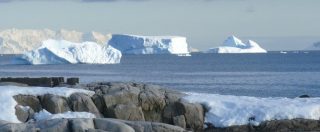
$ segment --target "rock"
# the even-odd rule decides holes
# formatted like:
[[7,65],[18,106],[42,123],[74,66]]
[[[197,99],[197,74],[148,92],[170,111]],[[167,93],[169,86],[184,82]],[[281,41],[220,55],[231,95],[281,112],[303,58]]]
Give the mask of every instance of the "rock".
[[101,113],[105,116],[107,115],[105,111],[106,108],[105,103],[102,96],[101,96],[97,94],[96,94],[91,97],[95,105],[100,112]]
[[96,117],[103,117],[91,99],[91,97],[85,94],[81,93],[76,93],[72,94],[69,98],[69,103],[70,107],[73,111],[84,112],[88,112],[92,113],[96,115]]
[[34,96],[26,95],[16,95],[14,96],[13,96],[15,100],[16,100],[18,104],[24,106],[28,106],[32,108],[35,112],[39,112],[42,108],[41,104],[38,98]]
[[133,104],[124,105],[120,104],[119,105],[115,105],[117,106],[113,109],[113,112],[114,118],[118,119],[129,120],[138,120],[143,121],[145,120],[144,115],[142,111],[141,107],[138,107]]
[[2,78],[1,77],[0,82],[14,82],[19,83],[26,84],[30,86],[36,86],[51,87],[58,86],[60,84],[64,83],[64,78],[62,77],[55,77],[47,78],[49,77],[32,78],[27,78],[29,77],[21,78],[12,78],[8,77],[10,78]]
[[[16,86],[27,87],[28,85],[27,84],[12,82],[1,82],[0,80],[0,86]],[[1,79],[1,78],[0,77],[0,79]]]
[[84,132],[109,132],[107,131],[106,131],[98,129],[89,129],[86,131]]
[[0,125],[0,131],[3,132],[38,132],[39,130],[40,129],[36,128],[34,124],[20,123],[6,123],[8,124]]
[[124,121],[127,125],[131,126],[136,132],[152,132],[150,131],[155,132],[182,132],[186,131],[184,129],[180,127],[167,124],[161,123],[151,122],[135,121]]
[[184,116],[186,120],[186,126],[187,128],[191,128],[194,131],[201,131],[203,130],[204,120],[204,110],[201,104],[194,103],[190,103],[184,102],[180,101],[182,102],[178,102],[175,104],[176,106],[177,113],[180,115],[184,115]]
[[173,117],[173,124],[177,126],[179,126],[183,128],[186,128],[186,124],[185,117],[182,115],[178,116]]
[[70,119],[70,123],[72,131],[75,132],[84,132],[90,129],[94,129],[94,124],[92,119]]
[[142,92],[139,95],[139,99],[140,103],[145,115],[146,120],[151,121],[161,122],[162,120],[162,112],[166,104],[165,99],[164,92],[160,91],[156,88],[153,87],[153,85],[145,85]]
[[135,132],[134,129],[124,123],[114,119],[102,118],[95,118],[94,120],[95,128],[98,129],[104,130],[106,131],[123,132]]
[[16,109],[15,113],[19,121],[24,122],[28,121],[28,120],[33,118],[34,112],[29,106],[24,106],[18,105],[14,108]]
[[54,119],[50,120],[43,120],[36,122],[36,125],[39,129],[40,127],[41,132],[70,132],[71,130],[69,128],[69,124],[67,119]]
[[79,78],[67,78],[67,84],[70,85],[74,85],[79,84]]
[[308,95],[303,95],[299,96],[299,98],[310,98],[310,96]]
[[68,105],[67,100],[63,97],[62,97],[55,95],[49,94],[45,94],[47,95],[44,95],[40,97],[41,99],[41,103],[44,109],[45,109],[49,112],[53,114],[67,112],[65,111],[70,111],[70,109]]

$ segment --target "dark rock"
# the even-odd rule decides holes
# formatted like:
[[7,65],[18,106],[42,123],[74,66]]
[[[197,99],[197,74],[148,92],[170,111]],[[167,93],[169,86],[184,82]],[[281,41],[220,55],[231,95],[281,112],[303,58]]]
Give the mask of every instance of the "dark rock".
[[114,119],[102,118],[95,118],[94,120],[95,128],[98,129],[105,130],[105,131],[122,132],[135,132],[134,129],[124,123]]
[[69,128],[69,124],[67,119],[53,119],[51,120],[43,120],[36,122],[36,125],[39,129],[40,127],[41,132],[69,132],[72,130],[70,129]]
[[67,78],[67,84],[70,85],[74,85],[79,84],[79,78]]
[[24,77],[26,78],[1,78],[0,82],[14,82],[19,83],[26,84],[30,86],[38,86],[49,87],[53,87],[58,85],[62,83],[64,83],[64,78],[62,77],[53,77],[49,78],[45,77],[37,78],[30,78]]
[[112,108],[113,112],[114,117],[112,118],[127,120],[138,120],[143,121],[145,120],[144,115],[142,111],[141,107],[138,107],[133,104],[129,104],[125,105],[119,104],[118,106],[117,104],[113,110]]
[[55,95],[50,94],[46,94],[40,97],[41,103],[44,109],[45,109],[49,112],[54,114],[58,113],[62,113],[68,111],[70,111],[70,109],[67,102],[66,98]]
[[104,100],[102,96],[98,94],[96,94],[91,97],[95,105],[100,112],[101,113],[105,116],[107,115],[106,111],[105,113],[106,107]]
[[310,96],[308,95],[303,95],[299,96],[299,98],[310,98]]
[[36,128],[34,124],[20,123],[8,123],[1,125],[0,123],[0,131],[3,132],[38,132],[39,130],[40,129]]
[[84,132],[109,132],[107,131],[106,131],[98,129],[89,129]]
[[94,129],[94,126],[93,119],[70,119],[69,124],[70,122],[72,132],[84,132],[90,129]]
[[85,94],[81,93],[76,93],[72,94],[69,98],[69,103],[70,107],[73,111],[84,112],[88,112],[92,113],[96,115],[96,117],[103,117],[91,99],[91,97]]
[[24,106],[28,106],[32,108],[35,112],[39,112],[42,109],[41,104],[38,98],[34,96],[26,95],[16,95],[12,97],[17,101],[17,103],[20,105]]

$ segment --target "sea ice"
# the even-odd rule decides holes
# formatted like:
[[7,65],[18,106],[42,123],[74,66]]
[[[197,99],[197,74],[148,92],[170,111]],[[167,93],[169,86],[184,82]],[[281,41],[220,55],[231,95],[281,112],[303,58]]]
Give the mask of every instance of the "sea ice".
[[54,114],[52,114],[44,109],[42,110],[34,115],[35,120],[39,121],[40,120],[47,120],[59,118],[96,118],[96,116],[94,114],[86,112],[72,112],[70,111],[62,113]]

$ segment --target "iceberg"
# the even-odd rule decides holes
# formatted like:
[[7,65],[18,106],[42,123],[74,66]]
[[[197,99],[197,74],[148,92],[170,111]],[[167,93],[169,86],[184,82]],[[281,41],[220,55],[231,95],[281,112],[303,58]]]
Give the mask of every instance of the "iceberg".
[[111,39],[109,40],[108,44],[119,50],[124,54],[179,54],[189,54],[188,47],[188,45],[186,41],[186,37],[172,36],[145,36],[131,35],[113,34]]
[[75,43],[63,40],[56,40],[50,39],[42,42],[42,46],[32,51],[26,53],[21,56],[18,60],[24,60],[28,64],[84,64],[111,64],[120,63],[121,57],[122,56],[121,52],[108,45],[106,46],[102,46],[94,42]]
[[294,119],[298,118],[307,119],[319,120],[320,116],[320,98],[287,98],[283,97],[265,98],[242,96],[224,95],[215,94],[187,93],[189,95],[183,99],[192,103],[200,103],[204,105],[209,111],[205,114],[205,121],[212,124],[216,127],[227,127],[237,125],[244,125],[248,124],[257,125],[264,121],[279,120],[290,119]]
[[224,42],[222,46],[216,48],[212,48],[207,51],[207,53],[267,53],[267,51],[259,46],[256,42],[252,40],[248,40],[248,42],[244,43],[243,41],[238,38],[234,36],[229,36]]
[[320,50],[320,42],[316,42],[314,43],[309,47],[305,50]]

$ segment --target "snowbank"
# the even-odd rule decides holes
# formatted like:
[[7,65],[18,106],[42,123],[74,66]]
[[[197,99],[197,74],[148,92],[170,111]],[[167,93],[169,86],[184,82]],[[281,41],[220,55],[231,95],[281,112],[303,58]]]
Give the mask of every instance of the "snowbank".
[[[79,63],[94,64],[109,64],[120,63],[121,56],[122,56],[121,52],[115,49],[110,46],[102,46],[96,43],[92,42],[75,43],[63,40],[54,40],[50,39],[43,42],[42,46],[37,49],[30,52],[25,53],[19,60],[24,60],[30,64],[75,64]],[[13,63],[21,63],[17,61]]]
[[9,86],[0,86],[0,116],[0,120],[4,120],[10,122],[16,123],[20,123],[15,114],[15,107],[17,103],[13,97],[13,96],[21,94],[26,95],[30,95],[37,96],[47,94],[52,94],[65,97],[69,97],[71,94],[79,92],[82,93],[92,96],[95,92],[81,89],[74,89],[62,87],[49,88],[47,87],[29,87]]
[[94,114],[86,112],[70,112],[70,111],[62,113],[54,114],[52,114],[44,109],[38,113],[35,113],[34,117],[36,121],[43,120],[47,120],[59,118],[96,118],[96,116]]
[[211,123],[217,127],[226,127],[234,125],[244,125],[250,123],[255,125],[259,125],[263,121],[298,118],[319,120],[320,116],[320,98],[296,98],[292,99],[288,98],[263,98],[240,96],[223,95],[213,94],[205,94],[187,93],[190,95],[183,98],[190,102],[197,102],[205,105],[209,110],[206,114],[205,121]]
[[206,52],[211,53],[267,53],[267,51],[259,46],[256,42],[252,40],[247,40],[249,41],[245,43],[243,42],[238,38],[234,36],[229,36],[224,42],[222,46],[215,48],[210,49]]
[[188,47],[188,45],[185,37],[171,36],[147,36],[129,35],[113,34],[111,39],[108,43],[115,48],[119,50],[124,54],[189,54]]

